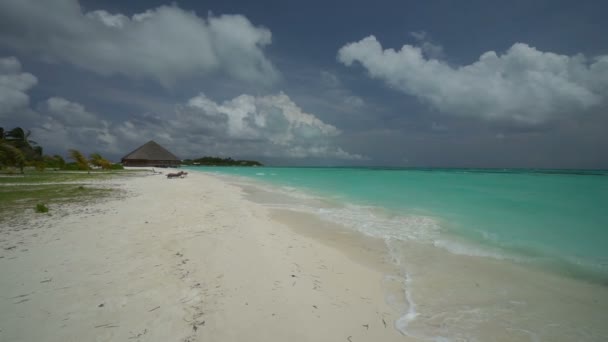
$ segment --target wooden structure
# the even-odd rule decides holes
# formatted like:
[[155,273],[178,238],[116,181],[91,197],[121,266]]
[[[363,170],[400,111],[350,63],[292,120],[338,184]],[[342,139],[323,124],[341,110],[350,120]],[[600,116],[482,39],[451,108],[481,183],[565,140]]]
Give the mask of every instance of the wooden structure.
[[176,167],[181,164],[181,160],[172,153],[154,141],[151,140],[123,157],[120,162],[125,166],[144,167]]

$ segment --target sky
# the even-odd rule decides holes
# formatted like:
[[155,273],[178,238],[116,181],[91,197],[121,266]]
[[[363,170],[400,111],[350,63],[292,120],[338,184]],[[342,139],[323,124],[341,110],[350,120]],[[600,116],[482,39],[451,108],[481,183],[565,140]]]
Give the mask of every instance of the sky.
[[357,1],[196,1],[0,0],[0,126],[8,128],[19,126],[32,132],[31,138],[43,146],[46,154],[64,154],[74,147],[87,154],[97,152],[115,161],[149,140],[155,140],[183,159],[209,155],[258,160],[268,165],[535,168],[608,168],[608,20],[608,1],[526,1]]

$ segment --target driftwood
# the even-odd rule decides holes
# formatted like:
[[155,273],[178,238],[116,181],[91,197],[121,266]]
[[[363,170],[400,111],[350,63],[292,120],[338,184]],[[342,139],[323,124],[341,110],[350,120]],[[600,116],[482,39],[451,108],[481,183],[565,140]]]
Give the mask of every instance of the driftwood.
[[174,173],[168,173],[167,176],[168,179],[175,178],[185,178],[188,174],[187,172],[181,171],[180,172]]

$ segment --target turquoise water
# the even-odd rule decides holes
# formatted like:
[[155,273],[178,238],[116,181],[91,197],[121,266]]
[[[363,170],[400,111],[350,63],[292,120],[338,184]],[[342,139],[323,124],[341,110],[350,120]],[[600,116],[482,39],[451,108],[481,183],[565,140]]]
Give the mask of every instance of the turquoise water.
[[[393,215],[432,218],[439,228],[440,235],[433,238],[437,241],[458,240],[508,256],[557,266],[573,275],[591,276],[604,282],[608,279],[608,173],[584,171],[573,172],[557,171],[426,170],[353,168],[221,168],[199,167],[194,170],[247,177],[281,186],[305,190],[323,197],[357,205],[383,208]],[[420,224],[418,230],[430,229],[428,224]],[[420,221],[406,219],[402,225],[415,223]],[[451,248],[466,253],[466,247]],[[395,226],[396,230],[406,228]],[[366,220],[359,216],[356,220]]]

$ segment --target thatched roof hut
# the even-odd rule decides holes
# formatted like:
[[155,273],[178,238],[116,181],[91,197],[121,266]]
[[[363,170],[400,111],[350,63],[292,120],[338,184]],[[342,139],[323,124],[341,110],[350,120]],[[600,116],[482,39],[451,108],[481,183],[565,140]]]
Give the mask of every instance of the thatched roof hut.
[[151,140],[150,141],[124,156],[121,161],[124,166],[135,166],[170,167],[178,166],[182,163],[179,158],[157,143]]

